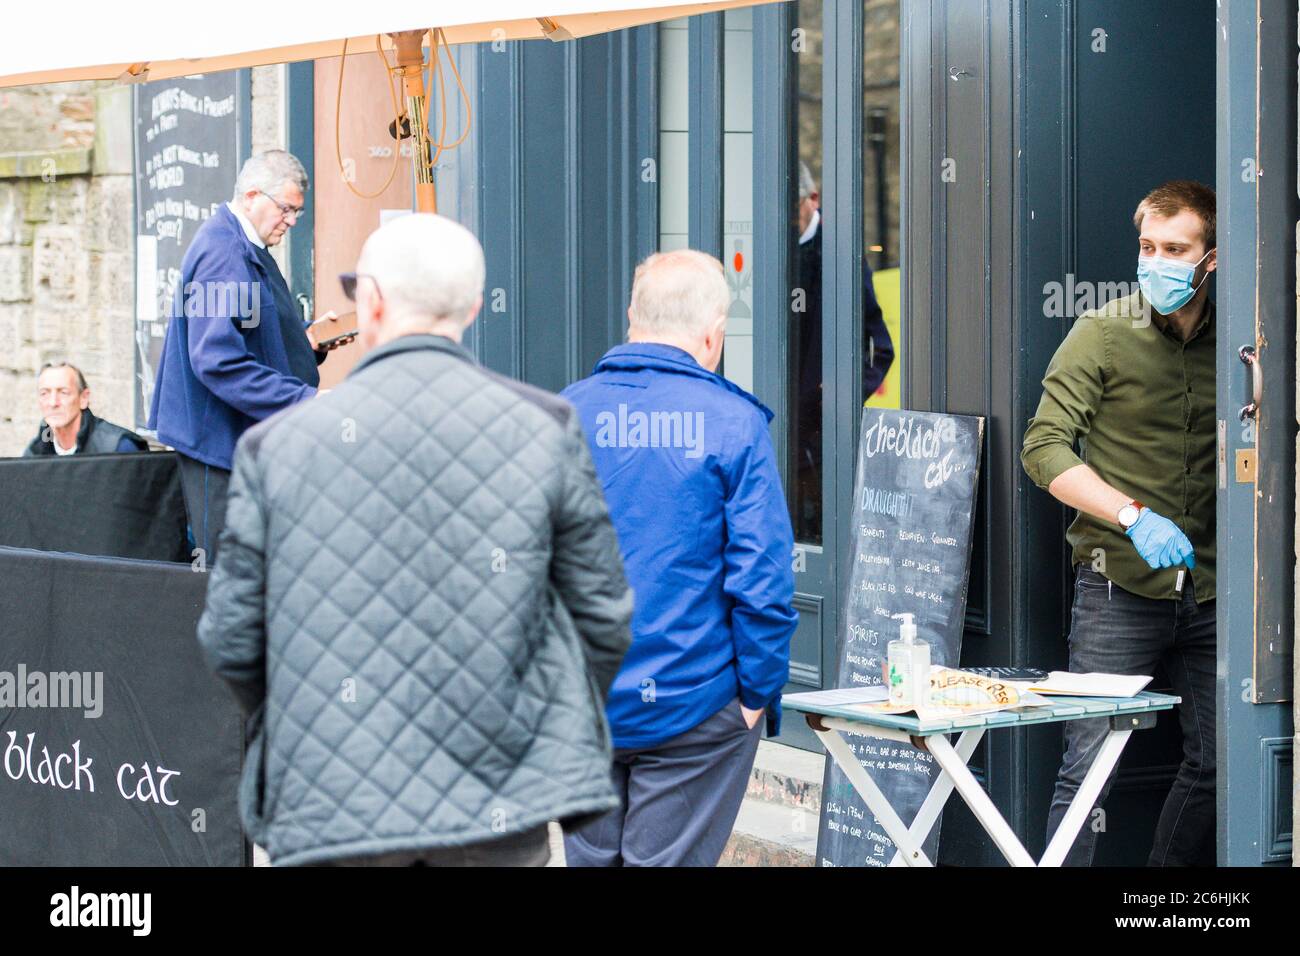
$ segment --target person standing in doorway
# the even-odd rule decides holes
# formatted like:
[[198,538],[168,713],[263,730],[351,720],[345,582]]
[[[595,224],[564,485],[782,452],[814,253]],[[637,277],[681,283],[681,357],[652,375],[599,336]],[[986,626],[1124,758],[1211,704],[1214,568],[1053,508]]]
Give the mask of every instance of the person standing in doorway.
[[[1076,571],[1069,645],[1070,671],[1152,675],[1162,663],[1181,702],[1178,712],[1183,736],[1183,760],[1157,823],[1149,863],[1156,866],[1214,864],[1216,755],[1215,734],[1216,619],[1215,614],[1215,306],[1209,295],[1208,275],[1216,270],[1216,216],[1214,191],[1194,181],[1171,181],[1151,191],[1138,206],[1133,220],[1139,234],[1138,291],[1079,316],[1049,365],[1039,406],[1026,431],[1021,458],[1029,478],[1078,513],[1067,533]],[[1067,722],[1064,755],[1048,820],[1048,840],[1055,833],[1107,733],[1107,719]],[[1099,824],[1094,810],[1065,859],[1067,865],[1091,865]],[[1112,783],[1108,779],[1097,800],[1100,807]]]

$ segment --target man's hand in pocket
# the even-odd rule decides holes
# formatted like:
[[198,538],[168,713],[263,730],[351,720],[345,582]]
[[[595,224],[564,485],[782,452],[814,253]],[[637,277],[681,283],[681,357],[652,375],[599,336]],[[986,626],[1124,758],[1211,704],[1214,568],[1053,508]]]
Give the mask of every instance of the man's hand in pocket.
[[748,727],[753,729],[765,712],[764,708],[760,708],[755,710],[750,709],[741,704],[742,714]]

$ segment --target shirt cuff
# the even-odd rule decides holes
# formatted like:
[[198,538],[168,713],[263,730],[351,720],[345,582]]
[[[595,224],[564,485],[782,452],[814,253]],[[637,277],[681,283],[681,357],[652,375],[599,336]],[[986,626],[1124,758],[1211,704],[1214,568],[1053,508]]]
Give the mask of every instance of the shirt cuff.
[[1025,459],[1026,471],[1037,486],[1044,490],[1048,490],[1051,483],[1062,473],[1083,463],[1071,448],[1061,445],[1053,445],[1040,448],[1027,455]]

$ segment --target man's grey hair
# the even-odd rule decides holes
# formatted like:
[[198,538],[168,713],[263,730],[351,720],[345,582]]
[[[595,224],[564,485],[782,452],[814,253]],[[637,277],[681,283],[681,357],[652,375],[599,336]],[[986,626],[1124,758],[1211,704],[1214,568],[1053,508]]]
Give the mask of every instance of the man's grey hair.
[[383,301],[398,315],[429,320],[466,319],[478,303],[485,283],[485,261],[481,245],[469,230],[449,218],[434,214],[415,213],[394,219],[370,235],[363,248],[357,264],[357,273],[373,277]]
[[67,368],[72,370],[75,374],[78,384],[79,392],[85,390],[89,387],[86,379],[80,368],[68,361],[59,359],[48,361],[43,364],[38,375],[49,369],[56,368]]
[[699,251],[685,249],[652,254],[639,265],[635,271],[631,296],[630,321],[641,332],[656,333],[700,334],[719,316],[728,313],[731,299],[722,264],[716,258]]
[[308,178],[302,163],[288,151],[272,149],[250,157],[243,165],[236,179],[233,199],[237,201],[249,191],[254,190],[270,195],[276,194],[286,181],[294,183],[305,194],[308,187]]
[[798,189],[798,196],[801,201],[807,198],[813,193],[817,191],[817,186],[807,165],[801,160],[799,164]]

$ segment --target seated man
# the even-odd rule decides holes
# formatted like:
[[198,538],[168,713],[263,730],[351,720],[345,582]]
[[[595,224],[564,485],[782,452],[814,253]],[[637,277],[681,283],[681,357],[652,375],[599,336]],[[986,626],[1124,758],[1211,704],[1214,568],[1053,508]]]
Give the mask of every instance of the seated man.
[[90,390],[83,374],[78,368],[66,362],[45,364],[38,378],[38,397],[43,419],[39,432],[25,450],[22,456],[125,453],[148,451],[147,441],[134,432],[95,416],[90,410]]

